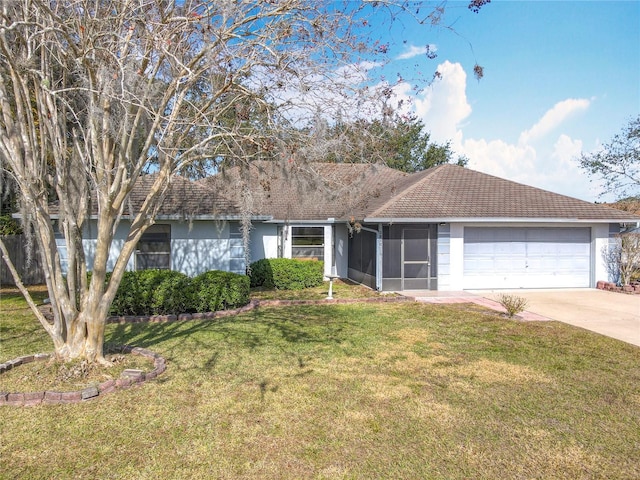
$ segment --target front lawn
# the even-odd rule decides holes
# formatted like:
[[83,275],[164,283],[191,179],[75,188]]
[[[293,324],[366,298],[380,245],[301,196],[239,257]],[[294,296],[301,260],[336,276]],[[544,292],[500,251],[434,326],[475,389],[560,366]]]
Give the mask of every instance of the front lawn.
[[[251,298],[261,300],[323,300],[327,298],[329,287],[329,282],[325,281],[321,286],[308,288],[297,290],[283,290],[265,289],[258,287],[251,289]],[[341,299],[368,298],[384,296],[398,296],[397,294],[391,293],[381,293],[364,286],[340,279],[333,282],[332,291],[334,299]]]
[[[237,317],[179,323],[116,325],[108,326],[108,341],[145,347],[166,357],[168,370],[156,380],[85,403],[17,408],[4,406],[0,412],[0,478],[223,479],[413,479],[580,478],[625,479],[640,478],[640,348],[555,322],[526,323],[507,319],[466,305],[427,305],[404,302],[387,304],[358,304],[260,308]],[[47,338],[20,301],[3,296],[0,300],[0,361],[50,349]]]

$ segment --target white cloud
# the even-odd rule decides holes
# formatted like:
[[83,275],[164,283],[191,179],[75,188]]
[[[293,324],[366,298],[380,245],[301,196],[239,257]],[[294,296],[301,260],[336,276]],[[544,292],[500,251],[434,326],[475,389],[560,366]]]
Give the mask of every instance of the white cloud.
[[467,100],[466,93],[466,73],[460,64],[446,61],[437,67],[440,75],[431,85],[422,90],[414,100],[414,112],[424,123],[426,127],[431,133],[432,140],[441,143],[451,140],[454,147],[459,146],[462,140],[462,133],[459,129],[459,124],[470,115],[472,110]]
[[551,155],[551,159],[556,161],[556,163],[569,168],[577,167],[578,163],[575,159],[579,156],[583,149],[583,142],[580,140],[573,140],[567,134],[562,134],[558,139],[554,145],[554,149]]
[[442,76],[416,96],[408,85],[398,88],[395,93],[407,96],[407,102],[431,133],[433,141],[440,142],[450,141],[455,151],[469,158],[469,168],[522,183],[588,200],[596,199],[597,193],[575,160],[583,148],[583,142],[560,132],[554,144],[549,141],[549,134],[560,127],[570,116],[588,109],[591,100],[571,98],[557,103],[551,108],[531,127],[522,131],[516,144],[500,139],[500,131],[493,132],[496,138],[465,138],[463,134],[464,122],[473,112],[466,95],[467,75],[459,63],[444,62],[437,68]]
[[537,152],[533,147],[525,145],[513,145],[502,140],[466,139],[461,152],[469,158],[469,168],[523,183],[528,183],[531,172],[535,171]]
[[545,136],[562,124],[565,120],[573,114],[587,109],[590,104],[590,100],[586,99],[568,99],[557,103],[549,110],[542,117],[535,125],[528,130],[522,132],[519,139],[519,143],[526,144],[539,139]]
[[359,85],[368,80],[369,75],[369,71],[382,65],[380,63],[368,61],[364,61],[358,63],[346,65],[337,69],[334,73],[333,77],[341,80],[351,85]]
[[421,55],[425,55],[428,53],[434,53],[437,51],[437,47],[432,44],[424,46],[419,46],[411,45],[402,53],[395,58],[398,60],[404,60],[413,58]]

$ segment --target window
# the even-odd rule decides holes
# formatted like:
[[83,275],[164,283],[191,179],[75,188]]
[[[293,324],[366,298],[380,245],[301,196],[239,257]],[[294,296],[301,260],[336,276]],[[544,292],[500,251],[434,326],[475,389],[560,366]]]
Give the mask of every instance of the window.
[[245,258],[245,254],[243,238],[239,223],[229,223],[229,271],[235,273],[242,274],[246,273]]
[[171,265],[170,261],[171,241],[171,229],[170,225],[159,224],[150,226],[142,236],[137,246],[135,266],[136,270],[157,269],[170,269]]
[[324,260],[324,227],[292,227],[292,258],[298,258],[320,260]]

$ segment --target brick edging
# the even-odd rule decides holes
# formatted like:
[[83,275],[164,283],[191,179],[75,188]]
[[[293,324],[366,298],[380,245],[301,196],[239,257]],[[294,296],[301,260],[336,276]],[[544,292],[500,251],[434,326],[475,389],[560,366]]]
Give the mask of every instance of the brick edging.
[[632,294],[640,294],[640,283],[637,282],[631,285],[618,286],[617,284],[611,282],[601,281],[596,282],[596,288],[602,290]]
[[279,306],[314,305],[329,304],[380,303],[415,301],[414,297],[403,296],[393,297],[370,297],[350,299],[343,299],[299,300],[252,300],[245,306],[235,309],[223,310],[212,312],[187,314],[171,315],[131,316],[112,316],[107,318],[107,324],[148,323],[161,323],[181,321],[202,320],[209,320],[236,315],[253,310],[260,307]]
[[[143,356],[153,360],[154,369],[146,373],[140,370],[124,370],[118,379],[112,379],[80,390],[60,392],[56,391],[43,391],[22,393],[0,392],[0,406],[29,406],[41,404],[64,404],[77,403],[95,399],[118,390],[141,384],[154,378],[166,371],[166,360],[161,356],[147,349],[125,345],[126,346],[113,346],[108,350]],[[43,353],[24,356],[0,364],[0,375],[21,365],[37,361],[43,361],[51,358],[51,354]]]

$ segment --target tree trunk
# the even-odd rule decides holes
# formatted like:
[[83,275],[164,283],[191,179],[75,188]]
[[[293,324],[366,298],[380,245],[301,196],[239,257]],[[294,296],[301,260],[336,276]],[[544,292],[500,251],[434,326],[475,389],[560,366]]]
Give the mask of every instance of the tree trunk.
[[82,311],[70,324],[73,327],[67,333],[67,337],[61,342],[54,341],[56,357],[63,361],[69,361],[80,358],[84,359],[92,363],[95,362],[103,364],[110,364],[105,358],[103,349],[106,321],[105,315],[101,313],[99,308],[89,308]]

